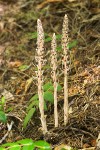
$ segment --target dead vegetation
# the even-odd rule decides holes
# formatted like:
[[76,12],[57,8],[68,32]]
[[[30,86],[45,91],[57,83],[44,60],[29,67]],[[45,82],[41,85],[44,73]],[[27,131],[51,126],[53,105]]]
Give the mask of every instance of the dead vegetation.
[[[31,138],[35,140],[40,139],[44,139],[51,143],[51,144],[55,146],[61,144],[61,143],[70,145],[71,146],[79,148],[96,147],[96,140],[100,131],[100,120],[99,79],[100,68],[99,63],[99,53],[100,45],[99,41],[100,35],[100,7],[99,0],[86,0],[82,1],[74,0],[70,0],[66,1],[62,0],[49,0],[39,1],[31,0],[13,1],[9,0],[5,1],[5,2],[1,0],[0,3],[0,96],[4,95],[6,99],[5,110],[8,115],[8,122],[14,121],[14,124],[12,128],[11,132],[4,142],[11,142],[19,139],[26,138]],[[23,132],[22,128],[23,120],[26,114],[26,110],[28,103],[29,99],[37,92],[35,74],[34,64],[35,62],[36,38],[32,38],[32,33],[36,32],[36,23],[38,18],[40,18],[43,24],[44,31],[50,36],[54,33],[61,35],[63,18],[65,14],[68,14],[69,22],[69,32],[70,42],[75,40],[79,43],[70,50],[71,68],[68,80],[69,88],[69,108],[70,106],[69,122],[67,126],[63,126],[63,111],[62,107],[63,103],[63,99],[62,95],[59,95],[59,100],[58,105],[60,126],[54,129],[53,110],[52,106],[47,114],[47,123],[49,130],[51,134],[44,137],[41,131],[41,126],[39,116],[39,112],[35,115],[27,127]],[[7,127],[0,124],[0,139],[4,136],[7,130]],[[25,64],[27,67],[23,72],[19,67]],[[31,84],[27,87],[27,80],[33,77]],[[46,51],[49,48],[50,42],[45,43]],[[62,73],[59,78],[62,84]],[[46,74],[49,80],[49,71]],[[59,64],[61,61],[59,57]],[[58,54],[61,55],[61,52]],[[59,40],[58,43],[59,46]]]

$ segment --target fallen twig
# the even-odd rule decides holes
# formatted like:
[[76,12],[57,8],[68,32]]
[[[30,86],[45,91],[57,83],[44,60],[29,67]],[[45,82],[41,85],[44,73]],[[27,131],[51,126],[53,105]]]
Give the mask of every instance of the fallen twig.
[[9,134],[11,130],[14,123],[15,122],[11,121],[11,124],[8,124],[7,122],[7,126],[8,130],[6,134],[4,135],[0,141],[0,144],[4,141]]

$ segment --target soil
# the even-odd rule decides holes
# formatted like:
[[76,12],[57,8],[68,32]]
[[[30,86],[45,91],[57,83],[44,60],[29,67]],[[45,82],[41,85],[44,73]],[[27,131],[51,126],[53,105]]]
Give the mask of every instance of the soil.
[[[43,0],[20,0],[15,1],[13,0],[0,0],[0,97],[4,96],[6,99],[4,109],[8,117],[7,122],[10,124],[12,120],[14,123],[11,130],[9,134],[6,138],[2,143],[11,142],[25,138],[32,138],[33,140],[37,140],[41,139],[45,140],[55,147],[61,143],[69,145],[76,148],[95,147],[96,145],[96,140],[100,132],[100,115],[99,76],[100,70],[99,61],[100,51],[99,53],[100,45],[99,41],[100,35],[100,5],[99,0],[83,0],[85,1],[77,0],[70,0],[66,1],[62,0],[56,0],[52,1],[48,0],[41,1]],[[63,19],[65,14],[67,14],[69,19],[69,38],[71,44],[73,41],[77,41],[77,44],[70,49],[70,58],[71,62],[70,67],[70,72],[68,77],[69,93],[69,120],[68,124],[64,127],[63,118],[63,93],[60,93],[58,97],[59,121],[59,127],[57,128],[54,127],[54,121],[53,106],[49,105],[48,108],[49,110],[45,112],[46,114],[47,125],[49,133],[44,136],[41,130],[40,114],[38,110],[33,116],[26,129],[23,129],[23,122],[27,113],[26,110],[29,104],[29,100],[37,93],[37,85],[35,71],[36,67],[35,66],[36,38],[33,37],[37,30],[37,18],[41,19],[43,25],[44,31],[51,37],[53,33],[60,35],[62,31],[62,27]],[[1,122],[0,127],[0,140],[6,134],[7,130],[7,124],[3,125]],[[47,69],[44,82],[46,83],[50,78],[50,71],[51,70]],[[50,47],[50,42],[45,42],[45,48],[49,53]],[[61,62],[61,57],[62,52],[58,52],[59,58],[59,65]],[[27,88],[27,81],[32,78],[33,79]],[[63,79],[62,75],[59,78],[60,83],[63,84]],[[59,47],[61,44],[59,39],[57,42]],[[62,74],[62,69],[60,66],[60,74]],[[25,67],[25,69],[21,69],[21,65]]]

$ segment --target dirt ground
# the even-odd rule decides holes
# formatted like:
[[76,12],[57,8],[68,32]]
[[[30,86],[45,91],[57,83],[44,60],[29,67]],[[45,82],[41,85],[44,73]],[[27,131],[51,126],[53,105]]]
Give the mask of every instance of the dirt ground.
[[[36,0],[38,1],[32,0],[4,0],[6,1],[0,0],[0,97],[5,96],[6,102],[4,108],[6,113],[8,117],[8,123],[14,122],[14,124],[11,131],[3,143],[10,142],[25,138],[31,138],[34,140],[43,139],[47,141],[55,147],[61,143],[69,145],[73,147],[79,148],[96,147],[96,140],[100,132],[100,108],[99,83],[100,77],[99,79],[100,68],[99,63],[100,45],[99,41],[100,37],[100,5],[99,0]],[[54,33],[61,34],[62,28],[63,18],[66,13],[69,19],[69,34],[70,42],[77,41],[76,45],[70,49],[71,63],[71,67],[68,79],[69,89],[69,106],[70,112],[68,125],[64,127],[63,120],[63,99],[62,95],[59,95],[59,100],[58,104],[59,112],[59,127],[54,129],[54,122],[53,107],[50,106],[49,111],[46,112],[47,118],[47,123],[48,129],[50,134],[43,136],[41,129],[40,115],[39,112],[34,115],[27,127],[23,131],[23,121],[26,115],[26,109],[29,103],[30,98],[37,92],[37,88],[35,76],[35,71],[34,67],[35,63],[36,39],[33,36],[37,29],[37,18],[41,19],[43,26],[45,32],[50,36]],[[7,126],[0,124],[0,140],[6,134],[7,130]],[[46,50],[49,51],[50,49],[50,42],[46,42],[45,45]],[[31,83],[27,89],[26,88],[28,79],[33,78]],[[47,79],[45,82],[50,79],[49,70],[46,72]],[[61,84],[64,78],[60,77]],[[21,66],[27,67],[25,69],[21,69]],[[60,69],[61,74],[63,69]]]

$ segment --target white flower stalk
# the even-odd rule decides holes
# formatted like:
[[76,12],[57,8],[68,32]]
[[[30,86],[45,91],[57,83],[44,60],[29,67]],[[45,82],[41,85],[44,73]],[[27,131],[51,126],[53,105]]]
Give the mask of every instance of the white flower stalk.
[[68,72],[69,68],[68,63],[68,44],[69,40],[68,33],[68,18],[66,14],[64,17],[63,25],[62,34],[62,43],[63,55],[63,59],[64,73],[64,124],[65,126],[68,122]]
[[37,22],[37,55],[35,59],[36,59],[38,71],[37,72],[38,84],[38,88],[39,104],[39,108],[41,116],[41,121],[43,132],[44,135],[47,131],[46,119],[44,113],[44,105],[43,90],[43,68],[42,70],[44,63],[44,57],[43,59],[44,51],[44,32],[43,30],[41,21],[38,19]]
[[57,69],[57,61],[56,46],[56,37],[54,32],[52,39],[51,46],[51,63],[52,73],[51,74],[53,81],[54,86],[53,84],[54,88],[54,115],[55,123],[55,127],[58,127],[58,118],[57,103],[57,73],[56,75]]

